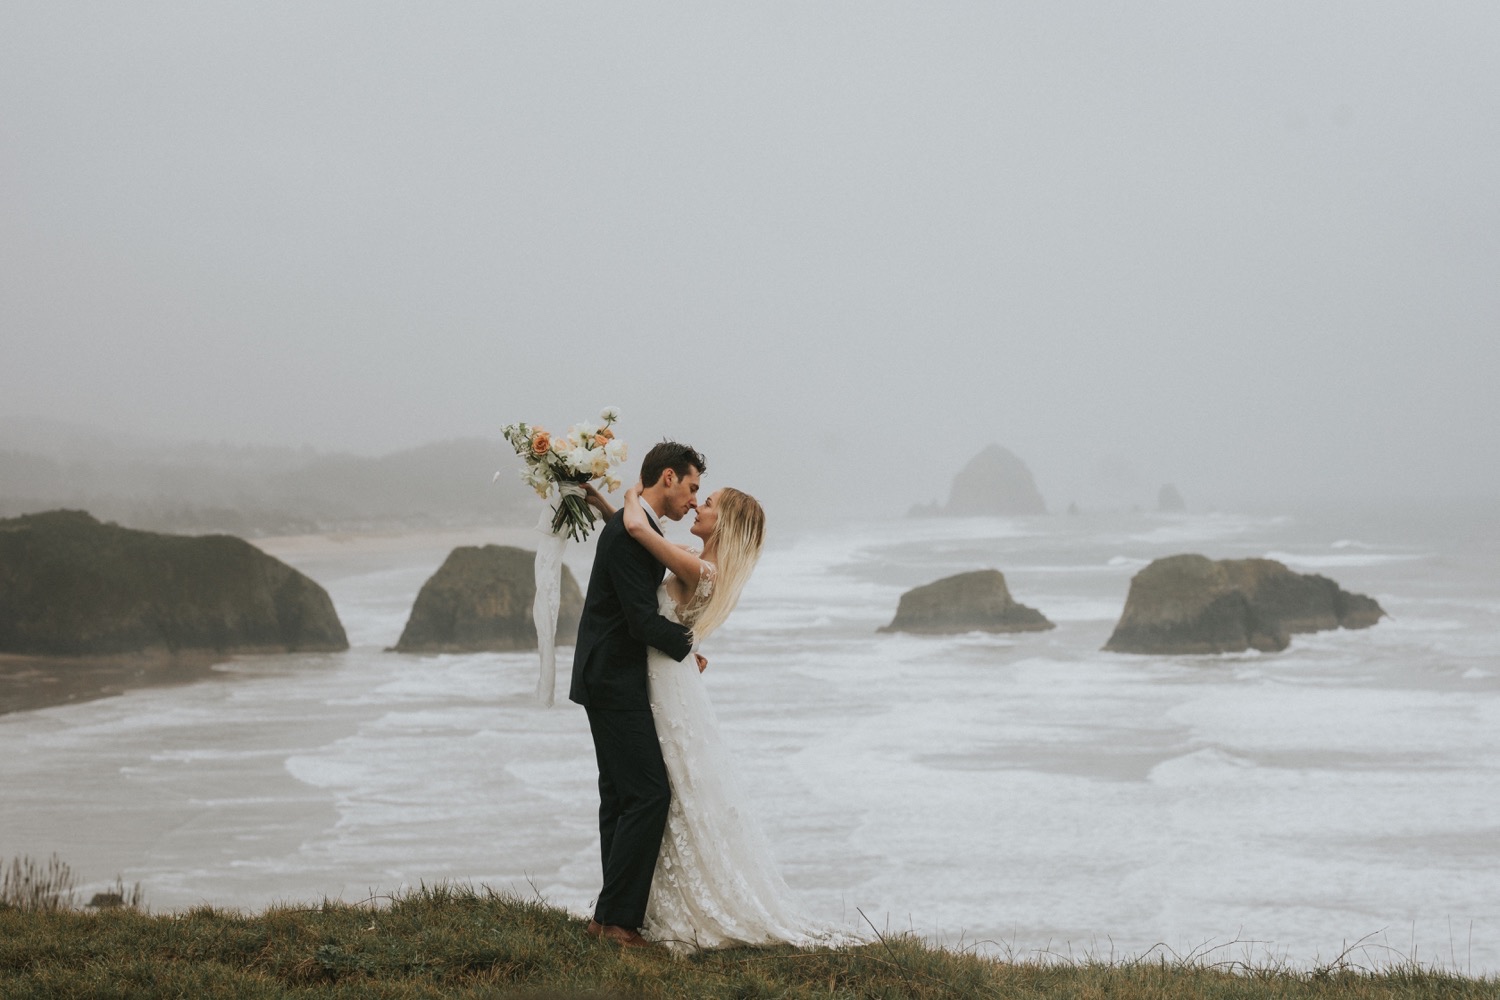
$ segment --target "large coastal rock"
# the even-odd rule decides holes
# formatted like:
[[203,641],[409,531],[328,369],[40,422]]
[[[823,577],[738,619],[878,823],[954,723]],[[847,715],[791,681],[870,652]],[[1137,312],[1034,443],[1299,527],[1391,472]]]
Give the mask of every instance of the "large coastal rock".
[[1025,632],[1050,630],[1055,626],[1039,612],[1013,601],[1002,573],[996,570],[982,570],[954,575],[913,589],[902,595],[893,621],[878,631],[935,634],[950,634],[974,631],[1001,632]]
[[1157,508],[1158,512],[1173,513],[1186,511],[1186,502],[1174,484],[1164,484],[1158,492]]
[[1344,591],[1332,580],[1317,574],[1299,574],[1270,559],[1211,560],[1201,555],[1186,554],[1155,560],[1133,577],[1123,614],[1104,649],[1109,651],[1154,654],[1189,654],[1237,652],[1253,649],[1270,652],[1286,649],[1292,634],[1339,628],[1364,628],[1372,626],[1385,614],[1372,598]]
[[[399,652],[448,652],[511,651],[537,648],[537,634],[532,615],[535,592],[534,553],[514,546],[457,547],[421,589],[395,650]],[[557,642],[574,642],[582,609],[581,590],[569,569],[563,568]]]
[[0,520],[0,652],[46,656],[80,656],[140,653],[327,651],[348,649],[347,638],[327,593],[313,580],[241,539],[223,535],[193,537],[150,533],[102,523],[85,512],[60,510]]
[[954,478],[947,504],[941,507],[930,505],[913,509],[913,514],[939,514],[953,516],[1019,515],[1042,514],[1047,510],[1030,471],[1020,458],[1005,448],[992,444],[985,448],[967,463]]

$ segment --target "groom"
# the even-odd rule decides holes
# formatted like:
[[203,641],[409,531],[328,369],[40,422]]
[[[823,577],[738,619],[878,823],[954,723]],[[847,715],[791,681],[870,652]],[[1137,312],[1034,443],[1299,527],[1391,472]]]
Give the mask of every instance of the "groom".
[[[656,593],[666,569],[624,530],[623,510],[614,514],[600,532],[577,638],[569,698],[586,708],[599,771],[600,821],[603,884],[588,932],[632,947],[646,944],[640,933],[672,796],[648,700],[647,647],[652,646],[681,662],[691,651],[691,631],[659,614]],[[660,517],[678,520],[695,507],[700,478],[706,467],[703,456],[688,445],[665,441],[650,449],[641,466],[641,502],[653,527],[661,534]]]

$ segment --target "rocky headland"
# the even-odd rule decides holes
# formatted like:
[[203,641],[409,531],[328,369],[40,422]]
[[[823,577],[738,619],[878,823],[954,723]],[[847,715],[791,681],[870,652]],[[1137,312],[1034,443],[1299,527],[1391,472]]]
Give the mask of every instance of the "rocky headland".
[[958,574],[912,589],[901,596],[893,622],[877,631],[931,634],[952,634],[976,631],[1004,633],[1050,630],[1055,626],[1038,611],[1014,601],[1001,572],[991,569]]
[[[535,597],[534,552],[510,546],[489,545],[455,547],[435,574],[422,586],[403,632],[394,649],[398,652],[462,652],[527,650],[537,648],[537,634],[531,611]],[[582,608],[582,593],[570,570],[563,568],[557,642],[570,644],[575,639]]]
[[347,637],[326,591],[313,580],[241,539],[225,535],[191,537],[139,531],[101,522],[84,511],[59,510],[0,520],[0,653],[69,658],[98,656],[227,654],[251,652],[332,651],[348,649]]
[[1122,616],[1104,649],[1115,652],[1154,654],[1194,654],[1240,652],[1250,649],[1273,652],[1287,648],[1292,634],[1340,628],[1368,628],[1385,615],[1374,599],[1342,590],[1332,579],[1316,574],[1298,574],[1276,560],[1258,558],[1216,561],[1193,553],[1157,559],[1133,577]]

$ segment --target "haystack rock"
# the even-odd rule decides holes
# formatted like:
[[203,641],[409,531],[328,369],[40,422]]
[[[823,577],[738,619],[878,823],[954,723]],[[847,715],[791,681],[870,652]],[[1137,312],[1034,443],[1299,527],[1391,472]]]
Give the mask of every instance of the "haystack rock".
[[[436,573],[422,586],[395,651],[402,652],[459,652],[528,650],[537,648],[537,635],[532,615],[535,592],[534,552],[514,547],[488,545],[481,547],[466,546],[454,549]],[[557,642],[573,643],[583,607],[580,589],[569,569],[563,568]]]
[[1173,484],[1165,484],[1159,489],[1157,507],[1158,511],[1172,513],[1186,511],[1186,504],[1181,494]]
[[347,637],[326,591],[308,577],[239,538],[223,535],[192,537],[138,531],[100,522],[83,511],[58,510],[0,521],[0,652],[45,656],[113,655],[129,653],[335,651],[348,649]]
[[1005,448],[992,444],[971,459],[954,478],[949,500],[942,513],[953,516],[1044,514],[1046,509],[1031,472],[1020,458]]
[[934,634],[952,634],[973,631],[1000,632],[1025,632],[1050,630],[1055,626],[1039,612],[1012,600],[1002,573],[996,570],[981,570],[947,577],[902,594],[893,622],[877,631]]
[[1279,562],[1270,559],[1214,560],[1189,553],[1156,560],[1133,577],[1123,614],[1104,650],[1151,654],[1192,654],[1238,652],[1253,649],[1270,652],[1286,649],[1292,634],[1339,628],[1365,628],[1374,625],[1384,614],[1374,599],[1342,590],[1334,581],[1320,575],[1295,573]]

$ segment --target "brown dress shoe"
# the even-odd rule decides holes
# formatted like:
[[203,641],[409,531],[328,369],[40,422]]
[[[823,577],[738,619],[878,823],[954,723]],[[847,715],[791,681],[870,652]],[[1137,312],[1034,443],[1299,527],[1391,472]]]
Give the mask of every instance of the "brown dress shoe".
[[601,930],[601,935],[604,939],[612,941],[618,944],[623,948],[646,948],[653,947],[652,943],[648,941],[636,930],[613,925],[604,925]]
[[599,938],[603,931],[603,926],[594,919],[590,919],[586,927],[586,932],[590,937]]

